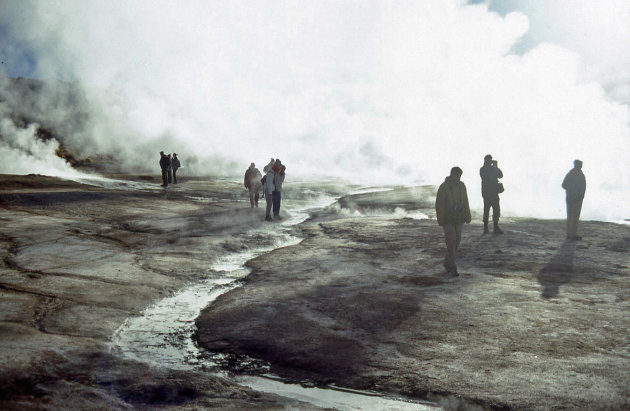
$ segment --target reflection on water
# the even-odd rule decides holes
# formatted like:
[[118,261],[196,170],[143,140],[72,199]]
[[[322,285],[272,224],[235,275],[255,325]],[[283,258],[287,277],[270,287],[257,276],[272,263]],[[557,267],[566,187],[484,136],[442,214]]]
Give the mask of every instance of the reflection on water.
[[434,410],[439,408],[435,404],[407,401],[400,399],[391,399],[382,397],[374,393],[336,388],[307,388],[294,384],[287,384],[272,378],[244,376],[234,378],[238,383],[259,391],[276,394],[305,402],[324,408],[331,408],[341,410]]
[[163,188],[158,185],[159,184],[126,180],[122,180],[112,179],[96,175],[90,176],[84,175],[70,180],[83,184],[90,185],[110,189],[127,190],[131,190],[135,191],[140,190],[163,190]]
[[[333,197],[323,195],[308,204],[299,204],[302,208],[285,207],[285,217],[279,224],[272,223],[244,234],[249,236],[258,232],[273,236],[274,241],[266,247],[229,254],[214,263],[210,271],[211,277],[158,302],[138,316],[129,318],[113,335],[110,344],[111,351],[126,358],[176,369],[211,371],[227,379],[229,377],[218,369],[218,364],[224,359],[222,354],[209,355],[201,353],[193,338],[196,329],[195,320],[205,307],[221,295],[239,286],[239,281],[251,272],[243,266],[246,261],[277,248],[296,244],[301,240],[289,233],[292,227],[308,218],[311,212],[323,209],[336,201]],[[273,393],[294,399],[308,402],[317,406],[336,409],[370,409],[405,410],[434,409],[433,405],[384,398],[374,394],[337,389],[306,388],[296,384],[290,384],[268,377],[241,376],[234,378],[236,382],[262,392]]]

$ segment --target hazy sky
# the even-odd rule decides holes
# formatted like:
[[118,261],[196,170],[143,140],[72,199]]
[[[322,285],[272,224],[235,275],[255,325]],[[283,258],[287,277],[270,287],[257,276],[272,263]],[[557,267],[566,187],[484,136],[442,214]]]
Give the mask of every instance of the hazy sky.
[[479,202],[479,169],[484,155],[491,152],[499,161],[505,175],[505,211],[561,217],[564,205],[559,184],[575,158],[582,158],[590,184],[585,214],[595,217],[628,215],[624,202],[630,186],[630,142],[628,98],[629,1],[491,1],[472,4],[457,0],[397,1],[358,0],[104,1],[14,1],[0,0],[0,53],[5,74],[69,79],[83,86],[98,115],[87,135],[67,137],[92,148],[119,153],[122,162],[155,164],[158,150],[177,151],[185,164],[194,159],[205,172],[242,171],[252,160],[263,165],[271,156],[281,158],[293,176],[336,175],[373,184],[439,183],[454,164],[462,167],[473,201]]
[[530,30],[515,46],[515,51],[522,53],[533,48],[542,42],[549,42],[561,45],[579,54],[584,64],[585,76],[598,81],[603,84],[611,96],[626,103],[630,103],[630,1],[626,0],[490,0],[490,9],[503,14],[516,11],[526,14],[529,20]]

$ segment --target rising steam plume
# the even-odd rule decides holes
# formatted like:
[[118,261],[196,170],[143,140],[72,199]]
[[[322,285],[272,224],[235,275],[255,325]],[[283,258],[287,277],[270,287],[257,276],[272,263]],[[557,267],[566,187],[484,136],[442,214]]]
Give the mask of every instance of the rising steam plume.
[[[0,22],[14,43],[29,48],[34,58],[34,76],[44,79],[61,79],[80,88],[85,122],[62,132],[66,141],[80,152],[112,153],[125,168],[157,169],[157,151],[177,152],[201,173],[240,174],[252,160],[263,165],[271,156],[283,159],[289,175],[314,177],[332,175],[373,184],[439,184],[453,164],[462,167],[474,207],[480,207],[478,170],[486,153],[493,153],[506,177],[503,207],[508,213],[547,217],[561,217],[564,205],[560,182],[575,158],[582,158],[589,185],[583,213],[587,218],[618,219],[630,217],[624,202],[630,192],[630,135],[628,106],[611,99],[600,84],[585,80],[579,56],[557,45],[543,43],[520,55],[512,51],[528,30],[528,17],[517,12],[501,16],[488,10],[488,4],[469,5],[462,1],[217,1],[85,1],[3,1]],[[3,119],[3,151],[12,146],[7,137],[25,142],[16,149],[27,152],[35,134],[34,129],[13,130]],[[2,58],[9,61],[17,54],[5,45]],[[15,173],[28,171],[16,166]]]

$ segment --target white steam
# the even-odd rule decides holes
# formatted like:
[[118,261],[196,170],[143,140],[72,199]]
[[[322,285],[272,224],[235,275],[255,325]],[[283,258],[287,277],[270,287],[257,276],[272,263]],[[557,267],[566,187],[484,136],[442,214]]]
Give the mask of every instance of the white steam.
[[157,169],[157,151],[178,152],[184,165],[198,157],[198,172],[242,173],[252,160],[262,166],[271,156],[283,159],[289,176],[339,176],[375,185],[427,183],[439,184],[454,164],[463,168],[473,208],[481,206],[478,170],[485,154],[492,153],[505,173],[502,205],[505,212],[542,217],[561,217],[565,211],[560,183],[576,157],[583,160],[588,184],[583,216],[587,218],[614,219],[630,217],[623,201],[630,192],[630,135],[628,106],[612,101],[600,84],[583,82],[579,56],[559,46],[543,43],[521,56],[510,52],[528,29],[528,17],[514,12],[503,17],[488,11],[488,5],[467,5],[462,1],[237,1],[89,1],[5,2],[0,20],[11,28],[14,36],[35,49],[39,76],[72,79],[82,84],[97,115],[89,130],[89,144],[83,134],[77,143],[120,153],[122,163]]
[[0,151],[0,174],[32,174],[53,175],[68,178],[74,178],[81,175],[54,153],[60,147],[56,140],[43,141],[36,138],[38,124],[33,124],[26,128],[16,127],[15,123],[10,119],[5,104],[0,103]]

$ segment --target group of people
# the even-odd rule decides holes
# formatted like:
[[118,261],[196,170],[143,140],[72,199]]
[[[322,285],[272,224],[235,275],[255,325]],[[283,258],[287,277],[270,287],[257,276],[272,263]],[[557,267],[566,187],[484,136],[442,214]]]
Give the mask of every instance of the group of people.
[[[460,243],[463,224],[471,223],[471,216],[465,184],[461,181],[462,169],[458,167],[452,167],[450,174],[440,186],[437,193],[435,206],[438,224],[443,227],[447,251],[443,265],[449,273],[458,276],[456,261],[456,253]],[[489,214],[491,207],[493,211],[493,233],[498,234],[504,234],[498,224],[500,216],[500,207],[499,194],[505,190],[499,180],[504,175],[498,166],[498,162],[489,154],[484,157],[484,164],[479,171],[482,181],[482,195],[484,204],[483,219],[484,226],[483,230],[484,234],[489,233]],[[577,231],[582,204],[586,189],[586,181],[582,169],[583,162],[575,159],[573,169],[570,170],[563,180],[562,187],[566,192],[567,216],[567,240],[580,240]]]
[[163,151],[160,151],[160,158],[159,162],[161,170],[162,176],[162,187],[167,187],[170,183],[177,184],[177,170],[181,168],[181,164],[178,158],[176,153],[166,155]]
[[[471,214],[465,184],[461,181],[462,169],[454,166],[449,175],[439,187],[436,198],[435,207],[438,224],[443,227],[447,250],[443,265],[448,272],[457,276],[456,254],[460,244],[463,224],[471,223]],[[248,189],[251,207],[257,209],[261,191],[266,201],[265,221],[272,221],[280,218],[281,196],[286,168],[279,159],[272,158],[264,167],[262,174],[252,161],[244,176],[244,186]],[[499,226],[500,212],[500,203],[499,194],[504,191],[503,185],[499,180],[504,176],[495,159],[489,154],[484,157],[484,163],[480,170],[482,196],[484,204],[483,213],[483,234],[490,233],[489,224],[490,209],[492,208],[493,234],[504,234]],[[565,177],[561,187],[566,190],[567,216],[567,240],[580,240],[577,231],[586,185],[585,177],[582,171],[582,161],[574,160],[574,166]],[[181,166],[176,153],[166,155],[161,151],[160,164],[164,188],[171,182],[177,184],[177,171]]]
[[[250,204],[252,208],[257,208],[261,189],[263,193],[262,195],[266,201],[266,212],[265,217],[266,221],[272,221],[275,219],[280,219],[280,212],[282,187],[285,177],[285,172],[286,168],[282,163],[280,159],[275,159],[271,158],[270,162],[263,168],[264,177],[252,161],[244,176],[244,186],[248,189],[250,198]],[[271,214],[273,211],[273,219]]]

